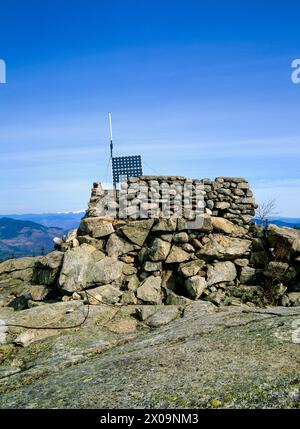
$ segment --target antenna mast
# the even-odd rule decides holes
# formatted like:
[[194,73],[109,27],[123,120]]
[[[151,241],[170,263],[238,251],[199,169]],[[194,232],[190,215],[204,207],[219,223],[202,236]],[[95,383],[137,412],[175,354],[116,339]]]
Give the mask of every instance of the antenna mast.
[[[112,116],[110,112],[109,113],[109,121],[110,139],[110,157],[112,164],[113,162],[113,142],[112,125]],[[115,194],[116,192],[116,183],[113,176],[113,187]]]
[[110,137],[110,156],[112,160],[113,157],[113,143],[112,126],[112,116],[110,112],[109,114],[109,121]]

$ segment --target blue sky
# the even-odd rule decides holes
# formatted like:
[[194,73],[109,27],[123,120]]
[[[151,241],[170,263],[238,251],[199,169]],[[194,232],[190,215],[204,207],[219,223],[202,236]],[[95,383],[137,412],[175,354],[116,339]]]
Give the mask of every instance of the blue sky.
[[278,215],[300,217],[300,86],[291,83],[292,59],[300,58],[299,3],[295,1],[218,1],[156,1],[78,0],[66,1],[11,0],[1,5],[0,22],[0,57],[7,63],[7,85],[0,85],[0,213],[50,212],[86,209],[92,181],[109,182],[108,157],[108,111],[112,111],[116,155],[142,154],[145,174],[176,174],[190,177],[243,176],[249,180],[258,201],[276,197]]

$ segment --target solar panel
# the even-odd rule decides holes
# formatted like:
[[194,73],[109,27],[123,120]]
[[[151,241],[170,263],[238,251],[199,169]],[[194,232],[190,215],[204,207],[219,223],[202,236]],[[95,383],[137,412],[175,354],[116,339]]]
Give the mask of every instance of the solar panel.
[[141,156],[140,155],[136,156],[114,157],[112,159],[113,183],[115,184],[118,183],[122,180],[127,179],[130,177],[138,177],[143,175],[142,168],[142,163]]

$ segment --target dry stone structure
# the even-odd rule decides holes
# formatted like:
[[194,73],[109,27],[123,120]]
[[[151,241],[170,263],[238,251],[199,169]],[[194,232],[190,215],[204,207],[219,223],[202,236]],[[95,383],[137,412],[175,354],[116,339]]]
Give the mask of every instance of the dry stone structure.
[[222,217],[237,223],[247,223],[254,217],[256,206],[252,192],[247,181],[242,178],[230,178],[218,177],[213,181],[209,179],[190,179],[180,176],[144,176],[139,178],[135,177],[129,178],[128,182],[122,183],[115,199],[113,191],[103,190],[100,182],[94,183],[86,217],[94,217],[108,215],[119,218],[137,219],[142,218],[159,218],[163,217],[192,218],[193,213],[205,213],[217,217]]
[[[0,289],[2,283],[1,306],[12,305],[19,310],[50,300],[84,300],[90,304],[129,305],[170,305],[185,306],[193,300],[205,300],[217,305],[231,305],[264,306],[268,304],[290,306],[300,305],[300,232],[289,228],[279,228],[271,224],[267,230],[252,223],[256,206],[252,193],[246,180],[241,178],[225,178],[194,180],[181,177],[147,177],[128,179],[116,194],[111,191],[103,190],[100,183],[94,183],[88,209],[78,229],[72,231],[63,239],[55,239],[55,251],[43,257],[6,261],[0,265]],[[200,223],[193,222],[193,215],[201,219]]]

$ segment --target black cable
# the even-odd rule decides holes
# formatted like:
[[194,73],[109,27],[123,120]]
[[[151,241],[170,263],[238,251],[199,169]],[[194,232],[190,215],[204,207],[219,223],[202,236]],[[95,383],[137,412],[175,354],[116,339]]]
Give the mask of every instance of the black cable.
[[[1,328],[1,326],[10,327],[17,327],[27,329],[37,330],[48,329],[52,330],[65,329],[71,329],[76,328],[81,326],[85,323],[89,316],[90,310],[90,305],[89,301],[87,297],[89,295],[85,290],[87,301],[87,312],[83,320],[79,323],[75,325],[58,327],[48,326],[43,327],[29,326],[21,324],[14,324],[8,323],[10,324],[5,323],[4,325],[0,325]],[[85,305],[81,305],[81,306],[76,309],[78,310]],[[92,298],[96,299],[98,302],[102,302],[101,301],[94,297]]]

